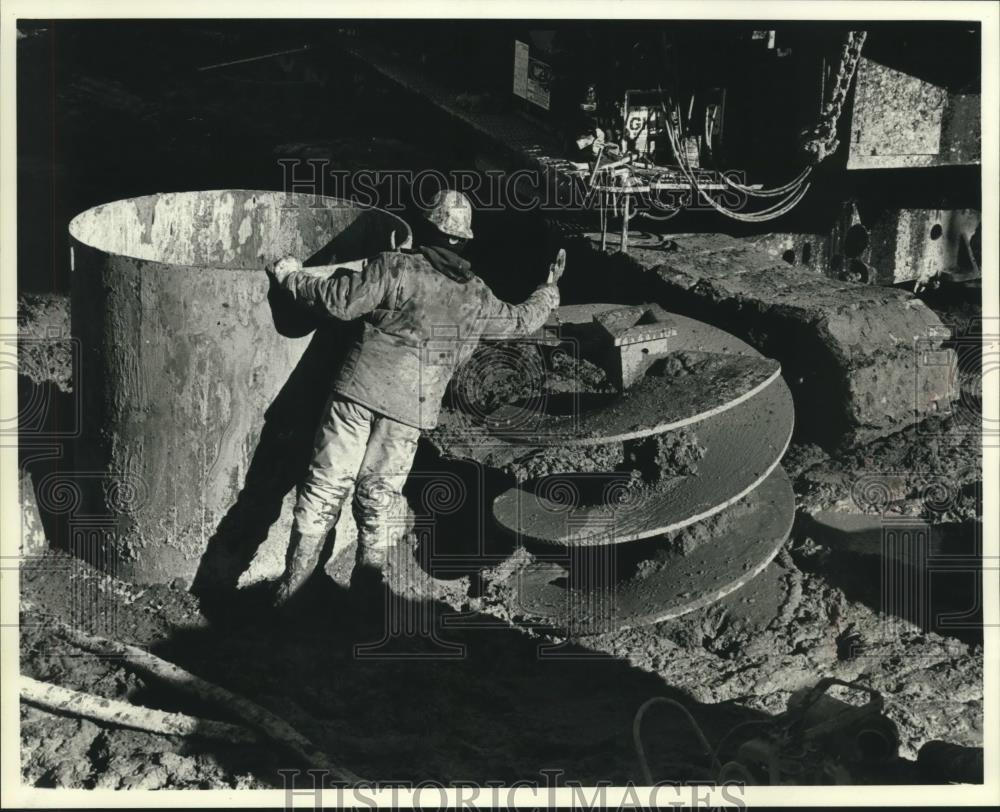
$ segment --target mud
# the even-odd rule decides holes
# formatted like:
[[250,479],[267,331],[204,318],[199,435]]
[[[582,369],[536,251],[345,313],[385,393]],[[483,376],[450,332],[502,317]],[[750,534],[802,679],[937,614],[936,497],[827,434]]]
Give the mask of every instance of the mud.
[[524,482],[546,476],[567,473],[606,473],[622,469],[625,457],[622,444],[617,443],[612,444],[575,447],[549,447],[532,450],[503,467],[504,472],[514,477],[516,482]]
[[448,390],[437,427],[425,436],[443,457],[453,459],[471,459],[510,474],[518,482],[552,473],[576,470],[611,471],[620,461],[621,447],[573,451],[555,443],[557,438],[549,436],[534,447],[511,443],[525,431],[532,431],[540,414],[549,409],[577,409],[577,398],[609,398],[615,391],[605,372],[595,364],[561,348],[541,347],[531,343],[504,342],[480,347],[468,362],[459,369]]
[[854,510],[877,514],[913,516],[932,522],[975,522],[982,514],[982,448],[979,434],[971,430],[973,415],[968,413],[942,418],[933,418],[888,437],[829,457],[812,446],[792,446],[788,456],[801,511],[811,514],[825,509]]
[[534,345],[515,342],[506,342],[502,345],[494,344],[483,345],[477,348],[470,359],[458,370],[449,387],[451,409],[483,419],[501,406],[515,403],[536,395],[540,392],[545,376],[540,353]]
[[472,605],[476,610],[508,622],[516,622],[520,617],[518,611],[511,609],[517,605],[513,588],[516,575],[536,563],[537,559],[535,555],[522,546],[518,546],[510,556],[495,566],[484,569],[480,574],[482,587],[481,594],[473,600]]
[[653,362],[640,381],[616,397],[598,400],[585,388],[581,389],[582,399],[577,410],[553,413],[546,412],[539,415],[534,438],[529,430],[517,440],[523,443],[556,437],[569,444],[586,444],[603,441],[632,439],[678,428],[724,410],[759,391],[777,376],[779,367],[776,362],[766,359],[680,350]]
[[[885,616],[862,600],[848,598],[835,584],[841,578],[840,568],[857,567],[857,559],[840,560],[815,570],[815,562],[830,550],[805,536],[793,537],[777,560],[747,585],[712,606],[647,627],[570,639],[592,651],[620,658],[677,686],[702,703],[739,703],[771,715],[783,711],[793,693],[825,676],[862,681],[884,694],[887,717],[899,728],[901,756],[912,760],[923,743],[937,737],[968,746],[980,746],[982,735],[982,647],[919,628],[909,621]],[[534,556],[521,548],[509,561],[482,574],[486,585],[483,595],[472,602],[477,608],[505,621],[518,621],[510,596],[512,574],[537,562]]]
[[[947,740],[972,746],[982,739],[982,648],[932,633],[905,622],[893,623],[861,602],[850,600],[824,576],[800,571],[793,541],[791,550],[772,566],[785,584],[779,591],[766,573],[716,605],[652,627],[588,638],[586,643],[599,651],[626,658],[636,666],[652,669],[707,703],[739,698],[752,707],[775,714],[784,708],[791,693],[823,676],[837,676],[847,680],[860,679],[885,695],[888,716],[899,727],[903,757],[914,758],[919,746],[941,730]],[[849,628],[860,642],[847,649],[839,642]],[[780,602],[773,613],[769,605],[777,596]],[[953,679],[954,691],[944,686]]]
[[[604,482],[594,482],[594,475],[563,475],[514,486],[500,494],[493,502],[493,515],[502,527],[548,545],[595,546],[606,545],[612,524],[616,543],[660,535],[710,515],[743,496],[763,481],[776,465],[791,436],[793,415],[791,395],[783,381],[777,380],[751,398],[695,424],[698,444],[708,450],[698,463],[698,475],[664,479],[661,486],[624,493],[612,474],[605,475]],[[587,501],[581,491],[607,486],[624,499],[618,503],[609,498]]]
[[704,457],[706,451],[692,431],[681,429],[669,433],[625,442],[579,446],[557,446],[535,449],[505,465],[502,469],[519,483],[557,474],[620,473],[635,488],[661,487],[672,478],[697,474],[697,461]]
[[572,348],[540,346],[530,342],[506,341],[481,345],[457,372],[450,385],[443,413],[450,410],[466,417],[473,423],[490,423],[492,414],[501,407],[521,404],[534,399],[544,399],[548,396],[572,393],[595,394],[610,394],[616,391],[603,369],[590,361],[578,356]]
[[[139,704],[223,719],[222,709],[199,707],[173,692],[145,682],[113,661],[81,656],[52,637],[43,610],[70,622],[88,618],[95,631],[142,645],[198,674],[252,697],[278,712],[362,775],[417,780],[532,779],[542,763],[583,782],[638,779],[629,731],[634,710],[651,695],[675,695],[691,708],[712,742],[718,742],[736,723],[783,711],[792,693],[826,675],[863,680],[885,696],[887,717],[899,727],[902,756],[913,760],[921,744],[933,739],[978,747],[982,740],[982,647],[880,611],[878,585],[856,586],[858,571],[869,571],[877,582],[877,566],[841,551],[836,539],[818,540],[799,526],[779,559],[741,589],[712,606],[645,628],[574,639],[507,626],[517,619],[503,594],[512,571],[538,560],[525,550],[469,579],[450,580],[432,603],[421,600],[416,618],[461,613],[490,631],[439,630],[436,637],[401,638],[394,652],[423,654],[431,658],[358,660],[352,653],[355,640],[379,641],[382,631],[358,632],[357,614],[332,587],[320,593],[308,620],[280,623],[234,604],[237,625],[211,625],[188,592],[160,586],[140,587],[110,578],[73,559],[50,553],[22,570],[22,596],[38,607],[21,614],[21,670],[29,676]],[[38,787],[280,787],[278,769],[297,766],[273,748],[250,748],[133,732],[22,708],[22,779]],[[691,778],[691,744],[672,719],[649,720],[646,745],[660,753],[657,777]],[[801,482],[817,481],[824,469],[840,474],[855,458],[816,460]],[[671,536],[677,547],[706,540],[708,524]],[[462,659],[440,660],[443,640],[467,645]],[[890,449],[872,445],[872,465],[895,458]],[[538,657],[542,645],[574,655],[568,658]],[[942,457],[960,471],[959,452]],[[964,522],[957,531],[971,537],[975,528]],[[887,776],[876,772],[868,780],[882,784]]]
[[581,357],[575,352],[555,350],[549,354],[550,363],[547,383],[548,391],[554,393],[575,391],[587,393],[614,393],[616,389],[603,369],[588,359]]
[[643,484],[654,487],[661,486],[673,477],[697,475],[698,463],[707,453],[707,449],[701,445],[695,432],[688,429],[681,429],[671,432],[624,443],[625,466],[627,470],[635,471]]
[[[111,699],[117,699],[169,711],[182,711],[217,718],[218,709],[205,710],[146,682],[114,660],[81,653],[55,638],[45,619],[48,614],[98,633],[144,643],[167,636],[176,624],[195,626],[204,623],[194,598],[186,592],[163,586],[143,588],[113,579],[66,555],[51,553],[22,563],[22,598],[31,607],[21,614],[20,641],[21,673],[38,679]],[[21,704],[23,782],[36,786],[123,789],[261,788],[273,785],[252,776],[267,761],[255,746],[226,745],[225,758],[215,755],[216,743],[121,729],[73,717],[65,717]],[[243,764],[243,768],[232,768],[233,759]]]
[[[105,729],[87,719],[67,719],[22,704],[21,714],[22,736],[22,782],[39,787],[69,787],[116,790],[139,789],[261,789],[269,787],[249,773],[233,773],[210,753],[186,753],[184,742],[167,742],[164,737],[139,731]],[[247,762],[256,760],[250,754]]]
[[[579,409],[579,399],[596,398],[600,403],[616,391],[600,367],[561,348],[542,347],[526,342],[502,342],[479,347],[467,363],[460,367],[448,388],[437,428],[427,433],[427,438],[444,457],[473,459],[499,469],[510,466],[513,473],[515,458],[533,456],[537,449],[511,445],[510,441],[532,431],[540,416],[551,410],[569,409],[573,414]],[[536,445],[551,445],[556,438],[550,436]]]
[[18,355],[18,373],[37,386],[52,382],[61,392],[72,392],[73,343],[71,338],[68,296],[54,294],[25,294],[18,297],[17,307]]
[[[197,674],[250,697],[279,714],[337,760],[363,776],[388,781],[543,780],[540,769],[562,770],[565,779],[591,785],[605,778],[621,783],[638,778],[629,728],[634,711],[643,700],[665,689],[659,679],[606,657],[578,660],[573,653],[590,654],[576,648],[550,656],[539,647],[559,644],[513,628],[467,605],[464,625],[450,624],[433,635],[390,632],[377,615],[366,618],[328,581],[315,585],[307,608],[282,620],[235,606],[232,620],[207,624],[183,592],[118,583],[107,591],[106,608],[114,607],[115,624],[102,632],[141,645]],[[246,748],[192,738],[181,740],[106,727],[27,709],[22,775],[30,783],[67,787],[281,787],[280,769],[306,768],[271,745]],[[22,618],[22,668],[25,673],[142,704],[222,719],[225,708],[198,706],[173,691],[124,676],[116,662],[81,656],[56,639],[45,626],[46,612],[73,621],[72,591],[103,576],[80,569],[68,581],[58,556],[23,581],[23,596],[38,606]],[[700,723],[714,739],[746,716],[737,709],[704,708],[689,703]],[[691,776],[681,762],[687,739],[672,741],[652,729],[649,739],[669,761],[660,767],[666,775]],[[410,624],[456,612],[443,604],[406,602]]]
[[[682,529],[665,534],[659,541],[665,551],[685,555],[690,553],[699,547],[714,540],[738,527],[741,517],[756,510],[761,502],[754,491],[732,506],[713,516]],[[638,565],[641,571],[670,565],[668,561],[664,561],[649,557]]]

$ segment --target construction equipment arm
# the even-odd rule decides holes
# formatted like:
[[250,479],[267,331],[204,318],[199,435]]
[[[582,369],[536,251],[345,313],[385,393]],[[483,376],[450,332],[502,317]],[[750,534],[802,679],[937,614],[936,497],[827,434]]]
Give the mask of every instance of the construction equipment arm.
[[385,256],[381,255],[360,267],[336,266],[329,275],[318,274],[316,268],[304,268],[296,261],[282,260],[269,270],[281,287],[288,291],[294,301],[310,309],[342,321],[351,321],[375,310],[386,297],[392,278],[386,267]]

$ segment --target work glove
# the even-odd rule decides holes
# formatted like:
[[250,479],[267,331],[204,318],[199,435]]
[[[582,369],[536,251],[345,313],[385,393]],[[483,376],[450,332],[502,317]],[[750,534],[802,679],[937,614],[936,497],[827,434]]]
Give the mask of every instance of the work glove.
[[564,249],[559,249],[556,260],[549,268],[549,272],[547,280],[547,284],[557,284],[565,269],[566,259],[566,253]]
[[272,276],[280,283],[284,282],[288,275],[294,272],[301,270],[303,266],[299,260],[292,256],[288,256],[274,263],[268,264],[265,268],[266,272]]

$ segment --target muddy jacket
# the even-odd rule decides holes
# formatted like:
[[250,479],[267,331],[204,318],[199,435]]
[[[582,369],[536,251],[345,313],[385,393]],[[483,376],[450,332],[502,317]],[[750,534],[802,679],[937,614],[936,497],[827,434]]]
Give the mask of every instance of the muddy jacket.
[[555,285],[541,285],[522,305],[512,305],[498,299],[484,282],[472,272],[468,262],[445,248],[425,247],[419,250],[380,253],[360,271],[339,270],[327,279],[300,272],[290,273],[281,284],[295,301],[317,312],[347,321],[363,317],[364,328],[334,380],[334,391],[349,399],[410,426],[428,430],[436,426],[444,392],[457,367],[470,357],[480,338],[512,338],[529,334],[540,328],[560,299]]

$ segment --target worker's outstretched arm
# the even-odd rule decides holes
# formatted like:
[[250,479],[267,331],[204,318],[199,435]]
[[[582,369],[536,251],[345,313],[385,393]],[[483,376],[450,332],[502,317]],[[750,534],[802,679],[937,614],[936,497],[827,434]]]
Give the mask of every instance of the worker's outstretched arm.
[[329,275],[318,275],[294,261],[282,260],[270,271],[281,287],[287,290],[294,301],[316,312],[344,321],[351,321],[376,309],[386,297],[392,277],[386,266],[384,257],[380,255],[360,268],[339,268]]
[[546,283],[538,287],[522,305],[512,305],[502,301],[491,295],[484,317],[486,321],[483,338],[511,338],[529,335],[539,329],[547,320],[552,310],[560,305],[559,292],[557,284],[565,269],[566,257],[565,251],[560,249],[555,262],[550,267]]
[[553,284],[543,284],[534,291],[525,302],[519,305],[510,304],[499,299],[491,294],[484,315],[484,330],[481,338],[488,339],[514,338],[530,335],[539,329],[547,320],[552,310],[559,306],[559,294],[557,286]]

